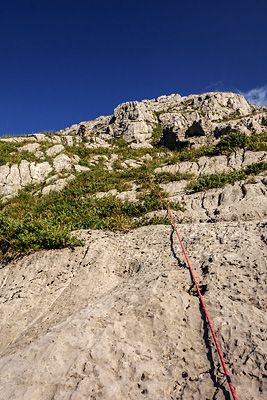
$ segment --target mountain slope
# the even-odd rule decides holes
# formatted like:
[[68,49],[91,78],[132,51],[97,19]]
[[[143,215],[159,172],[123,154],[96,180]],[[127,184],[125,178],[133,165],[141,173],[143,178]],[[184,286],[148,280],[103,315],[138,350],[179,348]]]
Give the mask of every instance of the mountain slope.
[[[230,399],[229,389],[187,266],[165,208],[158,197],[159,192],[171,208],[213,324],[238,398],[244,400],[263,399],[266,391],[266,346],[267,160],[266,110],[247,103],[242,96],[231,93],[208,93],[183,97],[176,95],[118,105],[113,115],[85,122],[88,136],[83,139],[77,135],[78,125],[53,134],[43,134],[1,139],[0,189],[2,196],[0,223],[0,242],[1,258],[0,281],[1,319],[0,400],[55,399],[184,399]],[[144,179],[154,186],[152,191]]]

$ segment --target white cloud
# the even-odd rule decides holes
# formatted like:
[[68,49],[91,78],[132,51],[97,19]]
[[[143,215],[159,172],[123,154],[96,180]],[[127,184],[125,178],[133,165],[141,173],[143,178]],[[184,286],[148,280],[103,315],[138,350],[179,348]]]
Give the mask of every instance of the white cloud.
[[259,106],[263,107],[267,107],[267,85],[263,85],[265,86],[254,88],[252,89],[247,92],[243,92],[239,91],[239,93],[243,95],[249,103],[258,105]]

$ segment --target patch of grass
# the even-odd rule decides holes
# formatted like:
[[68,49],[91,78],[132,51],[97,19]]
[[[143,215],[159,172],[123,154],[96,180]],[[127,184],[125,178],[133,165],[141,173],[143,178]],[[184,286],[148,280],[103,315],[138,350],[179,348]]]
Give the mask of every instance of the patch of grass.
[[30,144],[29,143],[27,140],[20,142],[10,142],[0,141],[0,166],[5,164],[8,163],[11,165],[20,163],[22,159],[26,159],[30,161],[35,161],[39,160],[34,156],[34,154],[27,151],[19,151],[18,149],[26,144]]
[[151,144],[154,145],[156,145],[158,142],[163,132],[163,125],[161,123],[157,123],[159,124],[153,129],[152,136]]
[[155,173],[153,176],[153,182],[157,183],[158,184],[163,183],[161,184],[166,184],[170,182],[178,181],[183,180],[190,180],[194,178],[194,174],[188,173],[183,173],[177,172],[173,174],[174,173],[165,172],[161,172],[159,173]]
[[243,117],[240,112],[234,112],[226,116],[224,116],[221,120],[221,122],[227,122],[231,120],[240,119],[242,117]]
[[252,135],[248,137],[248,139],[247,148],[252,151],[267,151],[267,133],[261,133],[263,134]]
[[44,216],[37,218],[30,213],[22,218],[21,219],[9,217],[7,212],[5,212],[0,215],[0,258],[4,256],[15,252],[22,253],[29,253],[37,250],[41,248],[51,249],[62,248],[71,245],[77,245],[81,244],[81,241],[70,236],[71,226],[60,223],[52,218],[48,218]]
[[249,139],[249,137],[243,133],[231,133],[221,138],[220,142],[215,146],[215,152],[219,154],[229,154],[239,149],[244,148],[248,145]]
[[187,186],[187,190],[192,190],[196,192],[203,191],[213,188],[217,188],[225,186],[227,184],[233,184],[238,181],[242,180],[249,176],[249,177],[254,176],[258,174],[267,170],[267,162],[259,162],[248,166],[244,169],[240,170],[236,170],[226,173],[227,172],[204,175],[201,175],[197,180],[189,182]]
[[252,151],[267,151],[267,133],[258,134],[254,134],[250,136],[248,136],[243,133],[231,133],[221,138],[220,142],[214,147],[214,154],[222,154],[229,155],[233,152],[238,150],[242,148],[246,148]]
[[233,152],[238,150],[242,148],[246,148],[252,151],[267,151],[267,133],[255,134],[248,136],[243,133],[229,133],[221,138],[219,142],[215,145],[211,146],[205,146],[198,149],[185,149],[181,151],[173,151],[173,157],[168,160],[168,164],[174,164],[178,162],[185,161],[192,161],[196,162],[199,158],[203,156],[222,155],[229,155]]
[[193,105],[194,104],[194,100],[195,99],[192,98],[188,99],[184,101],[183,102],[182,104],[186,106]]
[[179,161],[198,161],[199,158],[203,156],[212,155],[213,155],[217,154],[214,146],[207,146],[197,149],[186,149],[181,151],[178,155]]
[[[70,236],[70,231],[82,229],[102,229],[114,231],[120,230],[124,231],[148,224],[156,223],[156,218],[149,219],[145,217],[147,213],[162,209],[162,204],[158,196],[158,187],[154,191],[148,190],[135,202],[121,200],[112,195],[97,199],[88,192],[101,189],[95,180],[84,184],[69,184],[61,193],[53,192],[46,196],[41,197],[31,196],[28,191],[22,190],[18,196],[2,207],[0,223],[0,248],[2,256],[18,252],[23,254],[41,249],[65,247],[71,245],[81,244],[78,240]],[[173,209],[182,209],[179,203],[171,203]],[[86,180],[86,174],[82,178]]]

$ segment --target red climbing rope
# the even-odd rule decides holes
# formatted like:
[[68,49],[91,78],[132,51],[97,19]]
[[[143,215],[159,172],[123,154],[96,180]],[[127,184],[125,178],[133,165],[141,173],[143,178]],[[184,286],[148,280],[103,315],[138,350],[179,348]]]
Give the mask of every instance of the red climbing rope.
[[[214,340],[216,346],[218,351],[223,368],[231,391],[233,396],[234,400],[238,400],[227,369],[220,347],[218,342],[210,319],[207,310],[202,296],[191,266],[184,247],[183,245],[179,234],[175,223],[170,209],[168,205],[165,204],[163,197],[159,194],[160,199],[167,209],[171,218],[173,225],[177,235],[184,254],[191,274],[193,280],[197,289],[198,294],[204,311]],[[155,189],[145,180],[144,180],[149,187],[153,190]]]

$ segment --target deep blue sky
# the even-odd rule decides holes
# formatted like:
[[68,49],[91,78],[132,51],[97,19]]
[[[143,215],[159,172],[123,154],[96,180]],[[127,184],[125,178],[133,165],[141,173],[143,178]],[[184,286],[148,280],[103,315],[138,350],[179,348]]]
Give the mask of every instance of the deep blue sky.
[[196,94],[208,91],[229,90],[246,93],[254,89],[255,101],[267,106],[267,23],[267,0],[187,1],[171,0],[116,0],[112,1],[70,0],[0,0],[0,135],[26,134],[44,131],[57,131],[80,121],[94,119],[99,116],[112,114],[118,104],[126,101],[148,99],[165,94],[178,93],[182,95]]

